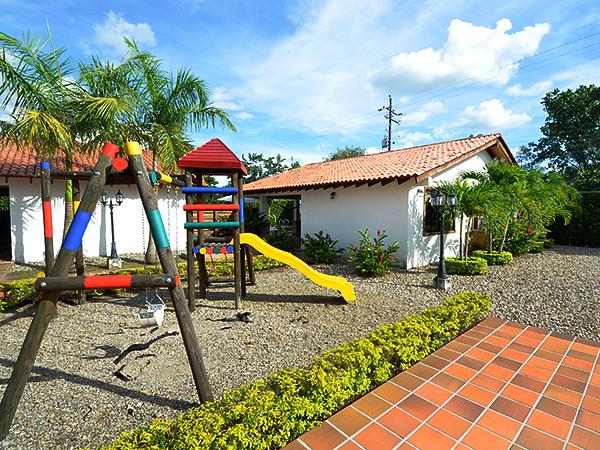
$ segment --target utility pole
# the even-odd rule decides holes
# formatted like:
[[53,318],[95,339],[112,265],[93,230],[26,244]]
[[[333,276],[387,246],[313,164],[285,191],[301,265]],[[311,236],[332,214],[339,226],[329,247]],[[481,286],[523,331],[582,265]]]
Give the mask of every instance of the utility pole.
[[392,140],[391,139],[392,126],[392,122],[399,126],[400,122],[393,117],[400,117],[403,113],[398,113],[393,109],[392,102],[392,98],[389,94],[389,106],[384,106],[378,109],[379,112],[386,110],[387,112],[384,117],[388,120],[388,130],[387,143],[384,137],[382,144],[382,148],[385,148],[386,143],[389,151],[391,151]]

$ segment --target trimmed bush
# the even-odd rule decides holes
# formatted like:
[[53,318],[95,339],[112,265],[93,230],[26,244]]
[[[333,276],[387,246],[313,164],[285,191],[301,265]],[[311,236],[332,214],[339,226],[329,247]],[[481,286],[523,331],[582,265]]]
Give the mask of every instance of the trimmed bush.
[[454,257],[446,258],[446,269],[449,274],[466,275],[482,275],[487,271],[488,265],[486,260],[482,258],[473,256],[464,260]]
[[273,449],[280,448],[317,425],[338,410],[422,359],[451,340],[487,315],[491,309],[490,296],[466,292],[446,300],[443,304],[426,310],[420,314],[409,316],[399,322],[379,327],[366,337],[347,342],[317,358],[307,368],[283,369],[262,380],[252,382],[226,393],[222,399],[191,409],[173,421],[158,419],[151,424],[122,435],[106,448],[114,450],[145,448],[185,449],[190,448],[223,449]]
[[329,234],[326,234],[322,231],[317,232],[312,235],[306,233],[304,239],[303,239],[306,257],[307,262],[313,264],[325,263],[328,264],[334,262],[338,255],[342,250],[337,248],[338,241],[333,239]]
[[511,263],[513,259],[513,255],[509,252],[504,251],[502,252],[498,252],[494,251],[490,253],[484,250],[476,250],[471,252],[471,256],[485,259],[488,265],[505,265]]

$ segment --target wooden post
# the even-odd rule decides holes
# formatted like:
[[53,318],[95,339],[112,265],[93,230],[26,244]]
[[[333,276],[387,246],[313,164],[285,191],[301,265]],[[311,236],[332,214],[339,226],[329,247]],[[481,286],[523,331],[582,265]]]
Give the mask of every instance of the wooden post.
[[[206,259],[205,255],[199,252],[196,256],[198,265],[199,295],[201,298],[205,299],[207,294],[207,288],[209,284],[209,278],[206,266]],[[198,246],[201,247],[204,245],[204,233],[202,229],[198,229]],[[196,186],[203,186],[203,179],[201,174],[197,174]],[[204,221],[205,213],[201,211],[197,211],[197,217],[198,221]],[[204,203],[202,194],[196,194],[196,204]]]
[[[0,442],[7,436],[26,383],[29,377],[44,336],[50,321],[56,309],[56,304],[60,291],[53,291],[39,301],[36,313],[31,323],[0,404]],[[77,211],[67,233],[55,262],[49,274],[50,277],[67,276],[81,242],[84,233],[90,220],[111,167],[113,159],[120,148],[116,146],[107,142],[96,165],[93,176],[90,180]]]
[[[233,239],[234,241],[234,261],[235,305],[235,309],[241,309],[242,291],[242,273],[240,239],[240,227],[234,229]],[[240,204],[240,173],[236,171],[232,173],[232,184],[234,188],[237,188],[237,193],[233,194],[232,199],[232,203],[236,204]],[[240,211],[233,211],[233,222],[240,222]]]
[[51,198],[51,166],[49,162],[41,162],[41,189],[42,205],[44,228],[45,269],[45,274],[48,276],[54,263],[53,230]]
[[[83,250],[83,244],[81,243],[77,252],[76,257],[76,270],[77,276],[85,276],[85,266]],[[75,214],[79,206],[81,195],[80,184],[79,179],[74,179],[72,182],[73,197],[74,207],[74,212]],[[78,292],[79,296],[79,305],[85,304],[87,300],[87,295],[85,290],[81,290]]]
[[[194,230],[186,230],[186,245],[187,267],[188,298],[188,308],[191,313],[195,310],[196,280],[196,274],[193,249],[194,247]],[[193,222],[193,211],[186,211],[186,222]],[[186,172],[186,186],[192,186],[191,176]],[[185,198],[186,204],[192,203],[192,195],[186,193]]]
[[[130,167],[134,174],[142,202],[150,225],[150,229],[156,245],[159,260],[164,273],[177,273],[177,268],[170,247],[168,239],[158,207],[156,196],[152,188],[139,144],[135,142],[129,142],[124,146],[129,157]],[[169,289],[184,344],[192,372],[197,391],[201,402],[212,401],[213,397],[204,365],[203,360],[191,316],[186,301],[185,295],[182,287],[179,285]]]
[[[253,265],[253,258],[251,248],[247,245],[243,245],[242,248],[243,251],[242,256],[242,261],[244,264],[244,257],[246,260],[244,266],[247,270],[249,278],[248,283],[251,285],[255,285],[255,273]],[[244,188],[244,181],[243,176],[244,175],[240,174],[240,179],[239,184],[241,204],[240,203],[240,208],[243,209],[245,202],[243,190]],[[244,283],[243,289],[244,297],[246,296],[246,271],[243,271]],[[245,232],[245,224],[244,226],[245,219],[241,221],[241,226],[240,230],[242,233]],[[244,218],[244,211],[242,211],[242,218]]]

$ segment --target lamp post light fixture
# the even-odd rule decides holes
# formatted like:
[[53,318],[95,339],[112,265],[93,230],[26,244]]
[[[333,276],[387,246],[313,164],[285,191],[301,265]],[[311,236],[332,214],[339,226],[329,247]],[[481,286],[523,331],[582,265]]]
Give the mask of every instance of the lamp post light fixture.
[[111,252],[109,257],[107,260],[107,265],[108,269],[117,268],[122,268],[121,260],[118,256],[117,252],[115,239],[114,218],[113,210],[115,206],[120,206],[123,202],[124,196],[119,189],[115,197],[116,205],[114,204],[112,197],[109,201],[108,195],[104,190],[101,194],[100,199],[101,204],[106,207],[108,205],[110,210],[111,232],[112,241],[111,244]]
[[451,283],[447,275],[445,262],[444,251],[445,246],[444,237],[444,219],[445,211],[449,208],[452,212],[456,206],[457,202],[456,194],[452,192],[447,196],[441,192],[434,192],[431,197],[431,203],[438,213],[439,218],[440,238],[440,254],[438,268],[438,273],[434,280],[435,287],[445,290],[449,290],[451,287]]

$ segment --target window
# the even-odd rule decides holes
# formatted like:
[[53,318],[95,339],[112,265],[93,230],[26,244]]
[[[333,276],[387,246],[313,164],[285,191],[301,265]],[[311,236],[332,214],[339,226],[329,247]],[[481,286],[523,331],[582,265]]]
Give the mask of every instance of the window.
[[[431,205],[429,193],[425,189],[424,202],[424,221],[423,234],[426,235],[439,234],[440,230],[439,225],[439,215],[436,208]],[[450,213],[450,209],[445,210],[444,232],[447,233],[455,232],[455,220],[454,213]]]

